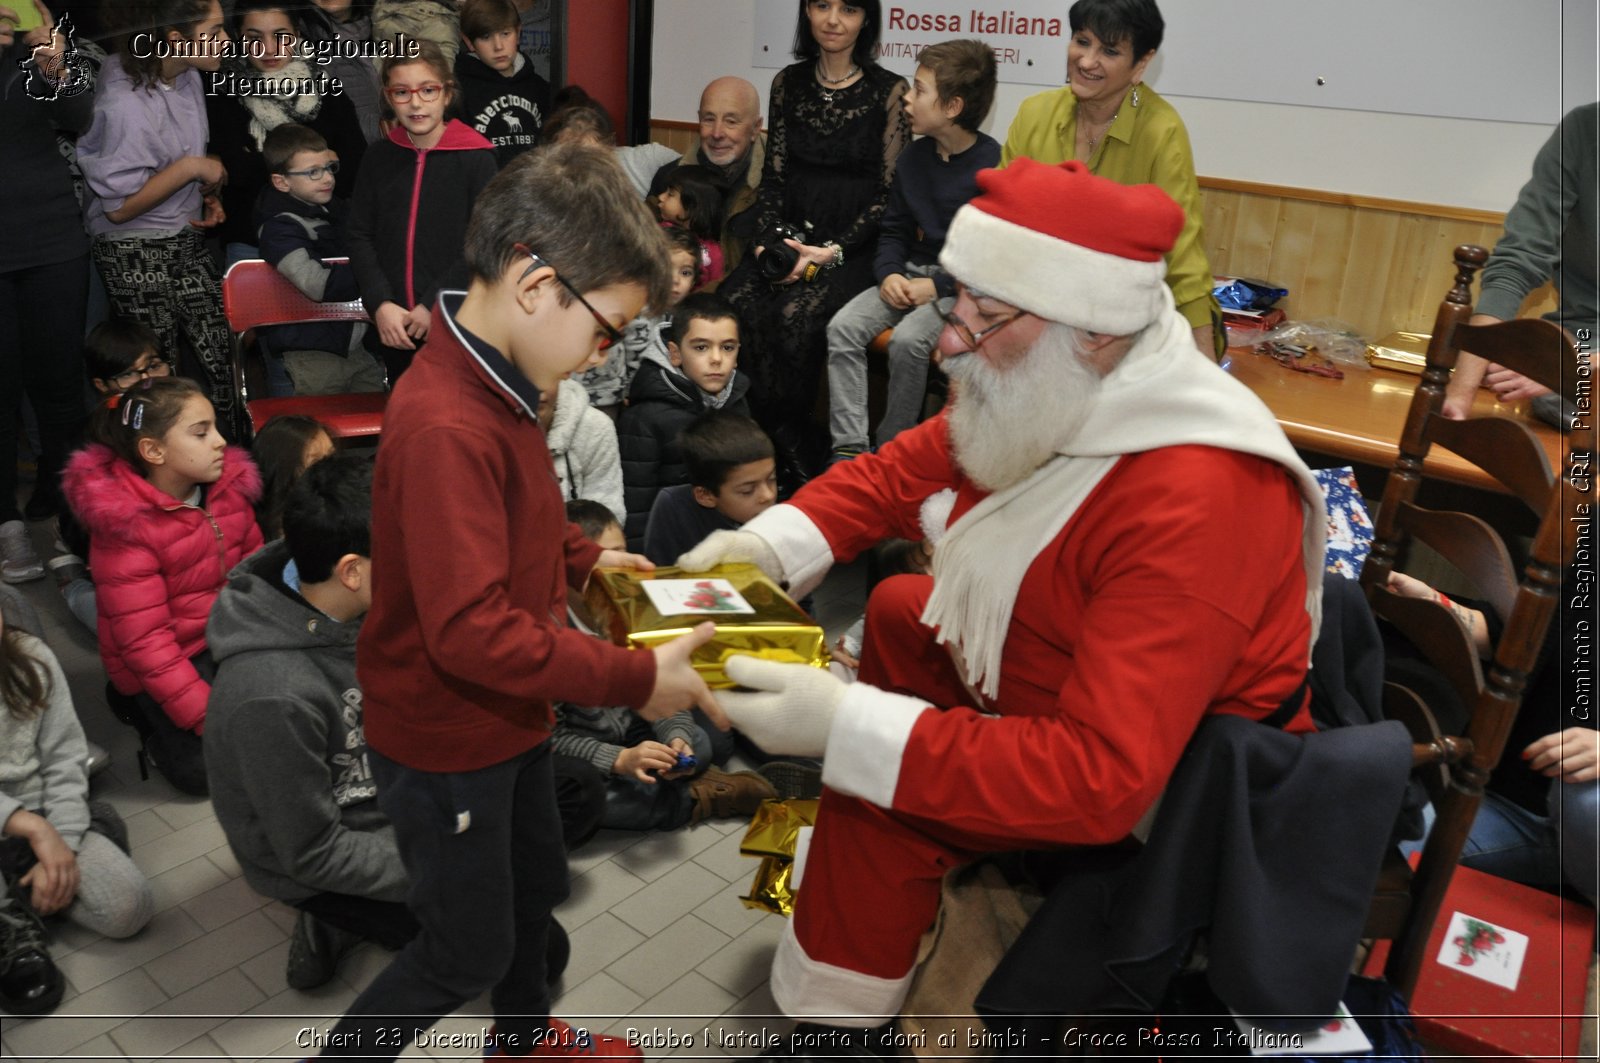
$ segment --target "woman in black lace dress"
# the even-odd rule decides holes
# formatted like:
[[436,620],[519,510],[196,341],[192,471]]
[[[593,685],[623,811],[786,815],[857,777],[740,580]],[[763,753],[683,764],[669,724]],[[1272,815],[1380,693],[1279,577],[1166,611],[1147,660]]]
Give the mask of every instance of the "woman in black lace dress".
[[[719,289],[738,306],[747,328],[740,368],[750,373],[752,412],[776,442],[787,488],[795,486],[794,460],[816,399],[816,388],[826,361],[826,323],[845,302],[874,282],[871,263],[897,157],[910,140],[910,130],[901,106],[907,83],[872,61],[881,25],[880,0],[800,0],[794,54],[799,61],[778,73],[771,88],[767,153],[752,224],[745,226],[757,254],[747,257]],[[787,269],[768,253],[775,226],[783,224],[801,234],[781,242],[799,255]]]

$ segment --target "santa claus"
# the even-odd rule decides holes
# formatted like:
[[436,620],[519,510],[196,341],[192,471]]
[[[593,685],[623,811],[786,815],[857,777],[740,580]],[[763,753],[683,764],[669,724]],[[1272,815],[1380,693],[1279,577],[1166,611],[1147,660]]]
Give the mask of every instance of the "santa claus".
[[754,561],[803,597],[830,568],[889,536],[919,538],[923,502],[947,487],[956,494],[929,576],[898,576],[882,582],[869,599],[859,682],[844,685],[824,670],[739,657],[727,672],[747,690],[720,695],[729,719],[770,752],[824,757],[824,794],[795,913],[774,958],[771,991],[787,1015],[863,1031],[895,1017],[905,997],[920,936],[935,921],[943,873],[986,852],[1111,843],[1126,836],[1160,795],[1192,733],[1208,714],[1235,714],[1310,731],[1304,685],[1319,603],[1325,521],[1320,491],[1264,405],[1197,350],[1164,282],[1164,259],[1183,223],[1182,210],[1156,186],[1125,186],[1094,176],[1076,161],[1053,167],[1026,160],[978,175],[979,195],[954,216],[940,262],[959,282],[938,347],[956,397],[950,408],[872,454],[839,466],[737,531],[718,532],[678,562],[695,571],[728,560]]

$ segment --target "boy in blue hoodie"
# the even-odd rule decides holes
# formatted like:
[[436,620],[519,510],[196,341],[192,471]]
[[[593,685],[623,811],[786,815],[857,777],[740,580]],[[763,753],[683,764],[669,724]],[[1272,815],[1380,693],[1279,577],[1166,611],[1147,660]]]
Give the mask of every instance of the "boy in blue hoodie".
[[[343,208],[332,200],[339,160],[319,132],[291,122],[271,130],[262,150],[270,175],[270,185],[263,189],[257,204],[260,254],[308,298],[317,301],[348,301],[360,295],[350,264],[327,265],[323,260],[348,255],[337,229],[335,212]],[[263,327],[258,334],[268,356],[281,358],[299,396],[386,390],[384,367],[360,344],[366,325],[353,322],[319,322]]]

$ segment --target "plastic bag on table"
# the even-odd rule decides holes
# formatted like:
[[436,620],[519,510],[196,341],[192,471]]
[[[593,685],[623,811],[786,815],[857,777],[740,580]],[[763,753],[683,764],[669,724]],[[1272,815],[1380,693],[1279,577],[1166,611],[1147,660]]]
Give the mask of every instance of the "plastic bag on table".
[[1307,322],[1289,321],[1261,337],[1260,344],[1277,345],[1281,348],[1298,348],[1303,352],[1314,352],[1339,365],[1369,368],[1366,356],[1367,342],[1352,325],[1329,318],[1323,318]]
[[1212,291],[1223,309],[1244,310],[1266,310],[1288,294],[1287,290],[1267,282],[1248,278],[1226,278],[1228,283],[1217,285]]

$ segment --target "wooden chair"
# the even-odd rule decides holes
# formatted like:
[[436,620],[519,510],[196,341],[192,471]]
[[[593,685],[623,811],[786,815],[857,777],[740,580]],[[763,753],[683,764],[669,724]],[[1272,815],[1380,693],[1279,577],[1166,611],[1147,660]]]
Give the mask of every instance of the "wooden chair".
[[[1485,249],[1467,244],[1455,249],[1456,281],[1438,311],[1422,379],[1414,395],[1376,521],[1373,547],[1360,579],[1373,611],[1404,634],[1443,677],[1470,712],[1464,737],[1441,736],[1431,708],[1412,690],[1386,683],[1385,711],[1406,723],[1417,743],[1414,758],[1434,801],[1437,818],[1414,874],[1397,850],[1386,863],[1366,928],[1366,936],[1393,941],[1383,973],[1389,982],[1408,998],[1417,983],[1426,945],[1491,772],[1501,758],[1524,691],[1559,604],[1563,563],[1573,559],[1579,524],[1574,519],[1592,500],[1593,419],[1586,414],[1567,436],[1564,470],[1552,471],[1540,444],[1524,424],[1502,416],[1453,421],[1441,415],[1446,383],[1463,349],[1508,367],[1572,399],[1582,378],[1575,344],[1566,331],[1548,321],[1525,319],[1488,326],[1469,326],[1471,281],[1488,257]],[[1436,444],[1475,463],[1533,511],[1540,523],[1520,582],[1506,544],[1486,522],[1467,513],[1432,511],[1415,504],[1426,456]],[[1506,623],[1486,670],[1466,631],[1448,607],[1438,601],[1400,597],[1386,586],[1411,540],[1425,542],[1459,570]]]
[[[229,268],[223,280],[223,308],[235,337],[232,362],[235,392],[241,405],[248,413],[253,431],[258,431],[272,417],[285,414],[300,414],[317,418],[337,437],[370,437],[380,434],[387,392],[250,399],[244,366],[242,333],[263,326],[317,321],[344,322],[369,321],[360,299],[343,302],[317,302],[309,299],[267,262],[256,259],[239,261]],[[328,259],[327,264],[343,264],[348,259]]]

